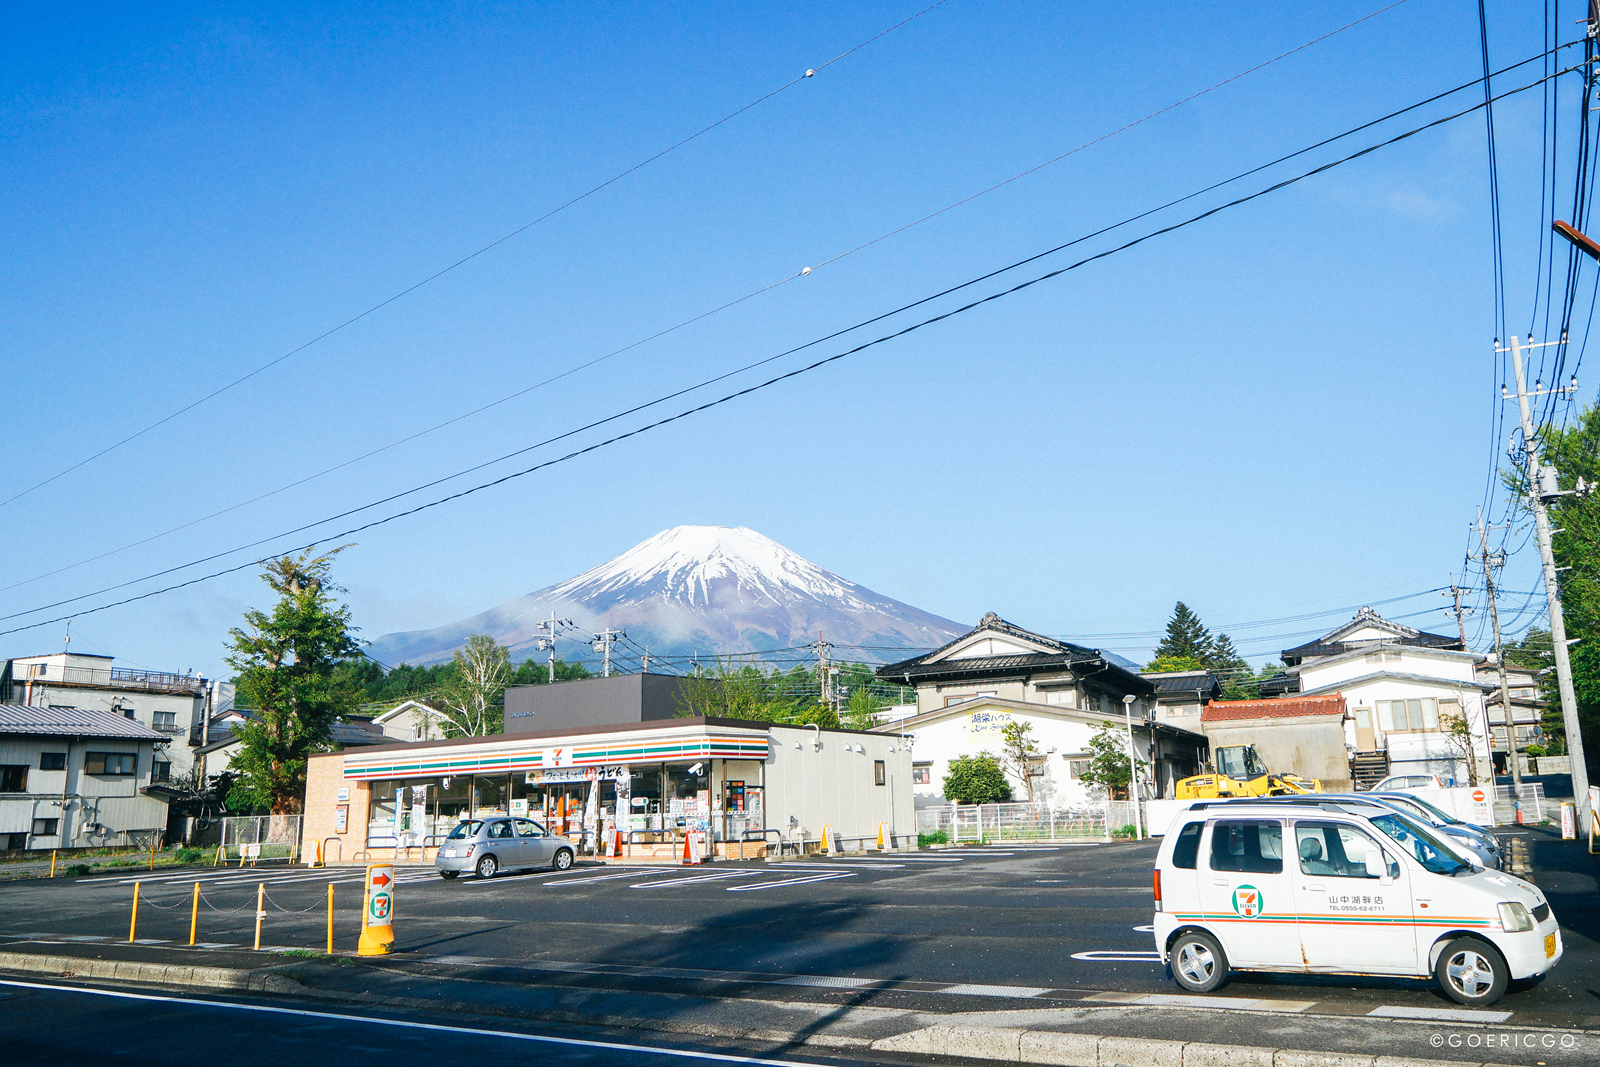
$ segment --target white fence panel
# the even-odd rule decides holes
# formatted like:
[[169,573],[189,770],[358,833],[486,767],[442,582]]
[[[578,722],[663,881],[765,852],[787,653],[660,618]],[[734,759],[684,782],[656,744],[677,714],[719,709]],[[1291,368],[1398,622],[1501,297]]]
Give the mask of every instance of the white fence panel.
[[264,861],[294,862],[298,857],[302,815],[268,815],[232,817],[222,819],[221,861],[259,862]]
[[980,843],[991,844],[1041,842],[1094,839],[1103,841],[1107,836],[1108,814],[1112,834],[1120,834],[1127,827],[1129,835],[1135,819],[1133,802],[1115,801],[1108,806],[1105,802],[1083,807],[1053,807],[1045,804],[1007,803],[976,805],[944,805],[917,810],[917,830],[920,835],[944,834],[948,844]]

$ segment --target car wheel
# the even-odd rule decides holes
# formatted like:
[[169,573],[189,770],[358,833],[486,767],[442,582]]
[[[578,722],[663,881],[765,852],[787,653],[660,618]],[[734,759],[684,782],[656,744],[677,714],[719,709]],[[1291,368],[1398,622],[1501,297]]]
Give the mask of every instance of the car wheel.
[[553,869],[560,871],[565,871],[571,868],[574,861],[574,857],[572,851],[568,849],[560,849],[555,853],[553,861]]
[[484,879],[490,879],[496,874],[499,868],[497,859],[491,855],[485,855],[477,862],[475,870],[478,877]]
[[1445,995],[1460,1004],[1474,1006],[1490,1005],[1499,1000],[1507,989],[1509,977],[1508,967],[1500,953],[1485,941],[1463,936],[1448,943],[1440,955],[1435,970],[1436,979]]
[[1189,992],[1204,993],[1213,991],[1225,984],[1228,977],[1228,965],[1225,954],[1217,941],[1209,935],[1198,931],[1191,931],[1180,936],[1173,944],[1169,954],[1169,963],[1172,975],[1179,986]]
[[442,878],[449,880],[454,879],[458,876],[459,872],[446,870],[439,872]]

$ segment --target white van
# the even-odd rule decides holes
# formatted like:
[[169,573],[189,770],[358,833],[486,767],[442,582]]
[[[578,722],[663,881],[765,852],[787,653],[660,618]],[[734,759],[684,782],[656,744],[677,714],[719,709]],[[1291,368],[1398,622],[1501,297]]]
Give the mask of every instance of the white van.
[[1481,1007],[1499,1000],[1510,981],[1539,977],[1554,967],[1564,952],[1558,924],[1542,892],[1528,881],[1467,864],[1430,829],[1402,813],[1358,814],[1331,802],[1317,806],[1199,802],[1175,816],[1160,848],[1154,874],[1156,947],[1180,987],[1191,992],[1211,992],[1225,983],[1231,970],[1436,977],[1445,995],[1460,1003]]

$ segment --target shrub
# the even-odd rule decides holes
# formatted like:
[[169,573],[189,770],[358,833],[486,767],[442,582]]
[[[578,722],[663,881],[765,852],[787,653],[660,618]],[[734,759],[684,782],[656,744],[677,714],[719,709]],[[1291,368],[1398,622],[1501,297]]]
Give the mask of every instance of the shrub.
[[91,867],[86,864],[79,863],[67,866],[64,870],[63,875],[69,877],[81,877],[91,874]]
[[918,833],[918,842],[919,848],[924,848],[934,844],[948,844],[948,835],[943,831],[937,831],[932,833]]
[[204,850],[199,848],[187,847],[176,850],[175,854],[175,858],[178,863],[185,864],[190,864],[199,862],[204,854]]
[[991,803],[1011,800],[1010,786],[996,756],[985,752],[974,756],[960,755],[949,763],[949,770],[943,782],[943,793],[946,799],[969,804]]
[[1127,824],[1121,828],[1113,831],[1112,837],[1122,839],[1132,839],[1136,837],[1137,831],[1133,824]]

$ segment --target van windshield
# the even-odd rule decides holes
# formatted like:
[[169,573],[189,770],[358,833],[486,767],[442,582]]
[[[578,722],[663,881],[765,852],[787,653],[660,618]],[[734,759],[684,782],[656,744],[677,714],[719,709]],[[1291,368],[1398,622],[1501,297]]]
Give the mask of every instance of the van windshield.
[[469,820],[459,823],[449,834],[447,839],[462,839],[469,838],[475,835],[483,822],[476,820]]
[[1425,800],[1415,797],[1407,797],[1409,801],[1427,811],[1440,823],[1446,825],[1458,825],[1462,824],[1461,820]]
[[1409,852],[1427,870],[1435,874],[1451,875],[1472,870],[1472,865],[1461,860],[1430,831],[1425,829],[1410,817],[1398,813],[1370,816],[1369,821],[1383,833]]

